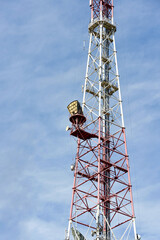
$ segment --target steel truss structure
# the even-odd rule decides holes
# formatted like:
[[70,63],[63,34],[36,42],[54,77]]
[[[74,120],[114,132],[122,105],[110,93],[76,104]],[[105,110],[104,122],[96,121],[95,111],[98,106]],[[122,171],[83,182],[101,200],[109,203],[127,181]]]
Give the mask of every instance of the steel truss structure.
[[136,232],[135,217],[133,203],[128,154],[127,151],[125,129],[124,125],[122,103],[119,78],[115,40],[116,25],[113,20],[113,2],[110,0],[90,0],[91,16],[91,20],[89,27],[90,38],[85,83],[83,89],[83,97],[82,108],[84,116],[78,114],[73,116],[71,120],[72,124],[71,133],[77,140],[77,152],[75,160],[74,179],[70,215],[68,230],[66,235],[66,239],[87,240],[91,239],[102,240],[109,240],[113,239],[122,240],[135,240],[139,238]]

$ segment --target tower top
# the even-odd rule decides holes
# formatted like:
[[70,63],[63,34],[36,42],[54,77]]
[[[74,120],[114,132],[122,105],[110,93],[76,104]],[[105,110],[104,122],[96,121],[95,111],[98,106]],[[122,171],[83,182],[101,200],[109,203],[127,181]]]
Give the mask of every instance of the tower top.
[[90,0],[91,15],[91,19],[99,18],[101,15],[102,13],[102,17],[107,17],[108,19],[112,19],[113,17],[113,0]]

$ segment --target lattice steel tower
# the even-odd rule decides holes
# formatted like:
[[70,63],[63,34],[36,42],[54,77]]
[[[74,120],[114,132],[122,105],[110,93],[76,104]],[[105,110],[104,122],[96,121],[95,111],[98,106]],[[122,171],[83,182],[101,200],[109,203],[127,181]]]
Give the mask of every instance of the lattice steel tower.
[[91,21],[88,28],[90,35],[89,47],[87,64],[85,82],[83,89],[83,97],[82,108],[78,101],[73,101],[68,107],[70,114],[70,120],[73,126],[69,129],[71,134],[77,141],[77,153],[75,159],[75,164],[71,166],[74,173],[74,182],[72,196],[69,224],[65,239],[88,240],[94,239],[99,240],[109,240],[113,239],[122,240],[136,240],[141,238],[136,232],[135,217],[133,203],[129,163],[126,142],[125,129],[123,115],[119,76],[117,61],[117,55],[115,43],[115,38],[116,26],[113,19],[113,0],[90,0],[91,16]]

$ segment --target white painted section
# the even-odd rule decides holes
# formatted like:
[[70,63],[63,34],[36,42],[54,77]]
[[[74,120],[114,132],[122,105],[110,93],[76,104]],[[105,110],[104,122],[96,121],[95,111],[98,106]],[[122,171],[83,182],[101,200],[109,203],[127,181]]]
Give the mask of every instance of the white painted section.
[[103,215],[110,230],[112,235],[112,239],[115,240],[117,240],[116,236],[115,236],[111,227],[106,217],[102,211],[102,213]]
[[137,236],[136,227],[135,218],[132,219],[133,224],[134,234],[135,240],[137,240]]
[[124,238],[129,228],[131,228],[132,221],[131,220],[128,226],[124,232],[121,238],[120,239],[120,240],[124,240]]
[[67,235],[67,239],[65,240],[69,240],[70,238],[70,234],[72,221],[70,219],[69,221],[68,230]]
[[123,112],[122,103],[121,92],[120,88],[119,73],[118,69],[117,54],[115,42],[115,36],[113,33],[113,41],[114,53],[115,57],[116,71],[116,76],[118,85],[119,97],[119,102],[120,106],[121,114],[122,127],[124,127],[124,119]]
[[90,35],[89,48],[88,53],[87,64],[86,71],[85,82],[83,94],[82,110],[83,111],[84,111],[85,103],[86,91],[86,87],[88,79],[88,73],[89,63],[91,48],[92,36],[92,32]]

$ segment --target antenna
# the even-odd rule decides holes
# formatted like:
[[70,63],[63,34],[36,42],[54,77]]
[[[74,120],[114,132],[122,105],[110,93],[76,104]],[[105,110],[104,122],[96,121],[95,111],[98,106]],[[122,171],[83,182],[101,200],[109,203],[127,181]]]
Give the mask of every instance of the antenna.
[[[134,211],[130,173],[129,160],[127,149],[126,137],[123,113],[120,85],[115,38],[117,27],[114,22],[113,17],[113,0],[89,0],[91,11],[91,21],[88,27],[90,36],[85,81],[83,89],[83,97],[82,106],[77,100],[68,105],[68,109],[70,113],[70,123],[71,121],[70,135],[76,139],[77,145],[77,153],[75,159],[75,165],[70,168],[74,171],[74,178],[70,214],[66,240],[80,240],[84,239],[93,240],[127,240],[132,239],[136,240],[140,239],[140,235],[137,234],[136,230],[135,215]],[[85,43],[83,40],[83,48],[85,48]]]

